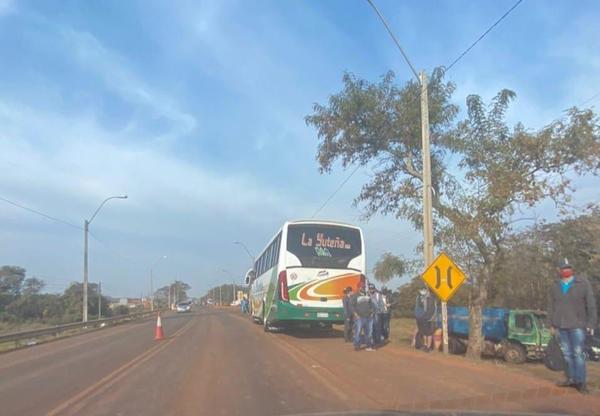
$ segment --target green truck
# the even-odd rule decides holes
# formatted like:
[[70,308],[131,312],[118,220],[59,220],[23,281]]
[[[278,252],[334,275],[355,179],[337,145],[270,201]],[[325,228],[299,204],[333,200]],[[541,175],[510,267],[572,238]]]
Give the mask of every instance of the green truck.
[[[508,363],[524,363],[527,359],[538,360],[544,358],[546,348],[552,337],[550,331],[545,325],[545,312],[530,310],[515,310],[503,308],[484,308],[483,315],[484,355],[493,356],[502,356]],[[469,332],[469,312],[467,307],[448,307],[448,322],[449,348],[451,353],[465,353]]]

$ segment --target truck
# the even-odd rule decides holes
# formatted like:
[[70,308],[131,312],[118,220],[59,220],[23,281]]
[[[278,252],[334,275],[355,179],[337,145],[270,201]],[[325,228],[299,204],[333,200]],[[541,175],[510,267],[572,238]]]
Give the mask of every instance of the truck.
[[[528,359],[537,360],[543,359],[547,345],[552,337],[550,330],[545,325],[545,312],[530,310],[523,310],[500,308],[483,308],[483,325],[482,330],[484,338],[484,345],[483,354],[490,356],[502,356],[507,362],[521,364]],[[451,353],[459,354],[465,352],[469,333],[469,312],[468,307],[448,306],[448,323],[449,349]]]

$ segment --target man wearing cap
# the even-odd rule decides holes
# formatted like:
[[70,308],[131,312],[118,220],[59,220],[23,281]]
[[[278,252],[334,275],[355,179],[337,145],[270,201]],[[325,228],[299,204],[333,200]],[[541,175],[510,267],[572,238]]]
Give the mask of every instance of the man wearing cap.
[[352,342],[352,322],[353,318],[352,313],[350,302],[351,298],[353,292],[351,287],[346,287],[344,290],[343,302],[344,316],[344,336],[345,342]]
[[356,351],[359,351],[361,346],[361,331],[364,331],[364,336],[367,346],[366,351],[375,351],[373,348],[373,319],[375,311],[375,306],[372,299],[365,290],[364,283],[361,283],[356,294],[352,295],[350,303],[353,316],[354,330],[354,347]]
[[575,275],[572,266],[564,262],[559,269],[560,277],[550,288],[547,311],[548,315],[548,325],[554,333],[558,332],[561,347],[566,363],[566,379],[556,384],[561,387],[574,387],[583,394],[588,393],[586,382],[586,364],[583,350],[586,336],[586,331],[592,334],[597,322],[597,309],[591,285],[586,278]]

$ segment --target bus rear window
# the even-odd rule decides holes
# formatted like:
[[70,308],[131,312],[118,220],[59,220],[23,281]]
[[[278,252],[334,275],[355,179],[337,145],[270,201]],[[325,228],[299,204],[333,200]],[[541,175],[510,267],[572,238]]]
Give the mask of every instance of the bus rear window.
[[311,224],[288,225],[287,246],[287,251],[295,255],[300,261],[302,267],[326,268],[336,268],[338,269],[347,268],[351,260],[361,255],[362,247],[360,233],[359,229],[329,225]]

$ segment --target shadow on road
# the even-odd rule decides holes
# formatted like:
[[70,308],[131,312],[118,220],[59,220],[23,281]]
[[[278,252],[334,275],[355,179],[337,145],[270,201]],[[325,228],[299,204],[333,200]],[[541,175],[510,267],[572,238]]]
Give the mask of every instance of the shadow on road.
[[278,332],[298,338],[304,339],[317,338],[343,338],[343,331],[336,329],[330,329],[314,328],[299,326],[290,327],[284,328]]

